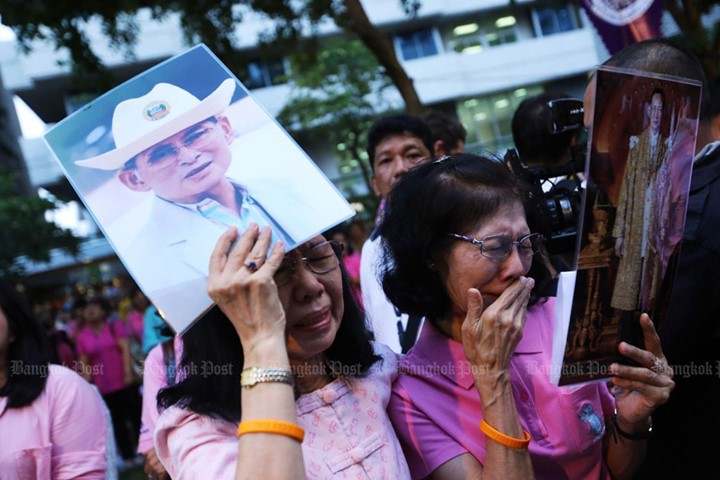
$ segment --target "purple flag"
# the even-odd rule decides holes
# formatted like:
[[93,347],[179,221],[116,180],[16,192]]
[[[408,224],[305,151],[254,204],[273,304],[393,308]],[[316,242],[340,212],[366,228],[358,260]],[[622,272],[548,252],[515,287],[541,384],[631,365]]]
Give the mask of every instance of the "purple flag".
[[611,55],[617,52],[629,44],[660,36],[660,28],[663,5],[663,0],[581,0],[581,4],[587,13]]

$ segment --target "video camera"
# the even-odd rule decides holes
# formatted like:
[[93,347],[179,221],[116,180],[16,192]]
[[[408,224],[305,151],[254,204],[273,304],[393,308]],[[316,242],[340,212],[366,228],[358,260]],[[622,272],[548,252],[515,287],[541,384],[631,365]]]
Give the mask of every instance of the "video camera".
[[[551,254],[567,253],[574,252],[579,218],[581,214],[583,192],[578,174],[585,171],[587,145],[583,143],[579,145],[567,146],[570,150],[570,160],[564,164],[547,167],[528,167],[520,158],[516,149],[508,149],[503,160],[513,173],[520,177],[533,187],[540,218],[545,224],[546,247]],[[564,98],[546,102],[552,114],[550,133],[554,135],[572,131],[580,131],[583,127],[583,106],[582,101],[570,98]],[[550,183],[550,188],[545,184]]]

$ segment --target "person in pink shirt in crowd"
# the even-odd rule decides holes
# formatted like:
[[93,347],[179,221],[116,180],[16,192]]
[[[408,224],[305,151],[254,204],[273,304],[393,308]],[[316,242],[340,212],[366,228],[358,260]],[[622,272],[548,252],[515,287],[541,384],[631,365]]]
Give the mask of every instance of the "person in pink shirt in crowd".
[[129,297],[131,304],[131,310],[127,313],[123,322],[128,333],[129,346],[133,373],[136,378],[142,378],[143,374],[143,364],[145,360],[145,355],[143,350],[144,334],[144,318],[150,304],[149,300],[139,288],[135,287],[129,292]]
[[[153,441],[153,436],[159,415],[157,404],[157,395],[160,390],[176,383],[177,364],[182,355],[182,340],[178,336],[157,345],[150,350],[144,364],[142,410],[140,431],[137,451],[145,457],[144,471],[149,477],[159,480],[166,480],[170,477],[157,456]],[[170,329],[166,326],[166,334],[171,335]]]
[[[88,300],[84,310],[85,325],[77,334],[76,345],[82,377],[97,386],[110,411],[117,445],[121,455],[127,464],[135,458],[133,441],[140,429],[141,400],[139,394],[139,388],[132,370],[128,334],[122,322],[118,321],[109,322],[110,303],[102,297],[95,297]],[[128,430],[130,424],[132,435]]]
[[67,335],[71,341],[75,342],[78,333],[84,326],[84,309],[86,304],[86,300],[83,296],[74,300],[71,307],[72,311],[72,318],[67,323]]
[[364,316],[355,301],[349,279],[340,267],[340,246],[318,235],[286,255],[281,241],[269,251],[271,229],[252,224],[230,249],[237,236],[237,229],[228,230],[220,239],[212,255],[209,269],[208,292],[217,305],[182,336],[184,353],[179,372],[185,379],[159,393],[159,404],[164,407],[155,429],[155,445],[160,459],[174,480],[210,478],[219,480],[237,478],[301,479],[410,479],[408,467],[386,412],[392,380],[397,376],[397,357],[385,346],[373,343]]
[[0,281],[0,439],[0,479],[104,479],[106,468],[106,424],[102,400],[93,388],[72,370],[58,365],[49,365],[49,351],[42,329],[22,297],[6,281]]
[[150,303],[144,293],[138,288],[134,288],[130,294],[130,299],[132,308],[127,314],[124,320],[129,335],[141,348],[143,340],[144,322],[144,314]]
[[389,299],[404,313],[425,316],[427,320],[418,341],[401,362],[401,374],[394,386],[388,410],[405,452],[413,478],[454,479],[481,478],[526,479],[591,479],[629,478],[643,459],[651,412],[668,398],[674,384],[656,333],[646,314],[641,320],[647,352],[622,342],[618,352],[640,366],[611,365],[611,389],[605,382],[561,387],[549,383],[555,302],[544,294],[552,277],[541,234],[533,233],[534,211],[528,189],[503,163],[474,155],[456,154],[411,169],[394,187],[379,231],[384,239],[385,267],[382,284]]

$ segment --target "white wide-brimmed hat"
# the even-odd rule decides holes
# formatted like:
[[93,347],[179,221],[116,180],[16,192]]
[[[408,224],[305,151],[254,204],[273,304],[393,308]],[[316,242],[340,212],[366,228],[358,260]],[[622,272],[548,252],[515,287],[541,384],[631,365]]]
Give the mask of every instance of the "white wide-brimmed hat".
[[204,99],[200,100],[182,88],[168,83],[157,83],[149,93],[141,97],[125,100],[119,103],[114,110],[112,121],[112,133],[116,148],[98,156],[74,162],[79,166],[107,170],[115,170],[120,168],[131,158],[161,141],[207,118],[221,114],[229,105],[236,87],[235,79],[228,78],[221,83],[218,88]]

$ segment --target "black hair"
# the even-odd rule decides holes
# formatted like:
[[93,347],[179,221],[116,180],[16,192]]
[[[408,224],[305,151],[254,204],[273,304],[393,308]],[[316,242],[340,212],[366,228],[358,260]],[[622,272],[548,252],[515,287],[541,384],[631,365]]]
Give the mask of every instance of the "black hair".
[[653,39],[629,45],[608,59],[603,65],[638,70],[651,73],[663,74],[692,79],[701,82],[702,86],[700,114],[701,120],[709,119],[710,99],[707,79],[702,64],[696,56],[682,47],[665,39]]
[[72,310],[80,309],[82,310],[87,305],[87,301],[85,297],[78,297],[76,298],[75,298],[72,304]]
[[374,165],[375,151],[378,145],[387,138],[400,135],[409,135],[414,136],[420,139],[426,147],[432,157],[433,151],[432,136],[429,128],[421,119],[405,114],[397,114],[383,117],[378,120],[371,126],[367,139],[367,152],[371,168],[374,173]]
[[536,164],[554,164],[567,162],[570,158],[570,149],[573,139],[576,135],[577,131],[569,131],[552,134],[552,112],[548,102],[561,99],[570,98],[570,96],[563,93],[553,92],[546,92],[536,96],[530,97],[522,101],[514,113],[512,120],[512,130],[513,140],[519,156],[525,164],[532,166]]
[[5,280],[0,279],[0,308],[8,323],[8,333],[13,339],[9,345],[7,354],[8,368],[8,374],[7,382],[0,390],[0,396],[7,397],[7,408],[19,408],[32,404],[45,388],[47,378],[50,355],[46,336],[36,317],[32,313],[29,305],[10,283]]
[[342,234],[345,238],[345,254],[349,255],[354,253],[354,249],[350,243],[349,226],[345,224],[340,224],[324,232],[323,235],[327,240],[333,240],[336,234]]
[[465,142],[467,134],[466,130],[458,120],[438,110],[427,110],[420,118],[430,128],[433,147],[438,140],[442,141],[446,153],[450,153],[450,150],[456,147],[459,142]]
[[[451,301],[435,265],[457,240],[446,235],[451,232],[463,234],[477,228],[488,218],[515,201],[523,203],[531,231],[536,224],[535,210],[529,188],[500,161],[469,154],[455,154],[443,160],[418,166],[403,176],[393,188],[380,229],[383,245],[383,289],[392,303],[405,313],[427,317],[431,322],[435,322],[447,313],[451,307]],[[537,294],[552,278],[545,251],[535,255],[529,275],[536,280],[532,302],[537,302],[541,298]]]
[[93,304],[99,306],[105,313],[106,318],[111,314],[113,310],[110,301],[104,297],[100,296],[95,296],[87,299],[85,304],[85,308],[86,307]]
[[650,100],[652,100],[652,97],[656,95],[660,95],[661,99],[662,102],[665,103],[665,94],[663,90],[659,87],[655,87],[652,92],[650,96]]
[[[183,336],[183,354],[179,369],[184,379],[174,386],[161,390],[158,396],[158,408],[165,408],[177,405],[201,415],[219,418],[232,422],[239,422],[241,415],[241,395],[240,376],[244,363],[244,353],[237,333],[231,322],[218,307],[213,307],[205,316],[194,324]],[[372,334],[365,322],[364,312],[355,300],[350,279],[341,262],[344,308],[344,313],[334,341],[324,353],[334,370],[340,372],[351,372],[353,376],[364,376],[373,364],[382,358],[374,353],[371,342]]]

